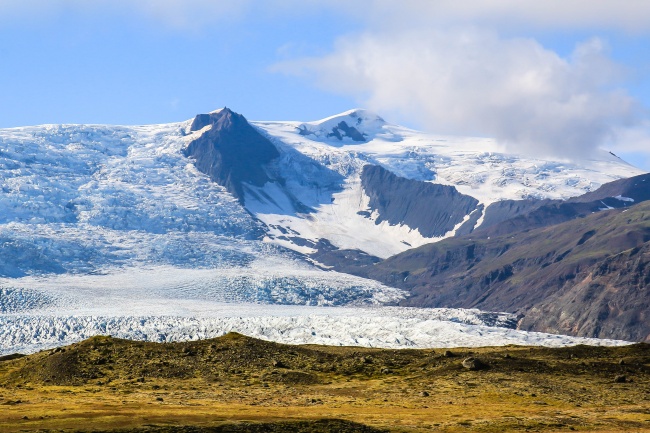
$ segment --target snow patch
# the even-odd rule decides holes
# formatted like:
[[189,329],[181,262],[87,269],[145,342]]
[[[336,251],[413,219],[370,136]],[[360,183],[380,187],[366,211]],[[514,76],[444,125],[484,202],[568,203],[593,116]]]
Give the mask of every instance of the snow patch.
[[605,207],[599,208],[600,211],[609,210],[615,209],[615,208],[608,205],[601,200],[600,203]]

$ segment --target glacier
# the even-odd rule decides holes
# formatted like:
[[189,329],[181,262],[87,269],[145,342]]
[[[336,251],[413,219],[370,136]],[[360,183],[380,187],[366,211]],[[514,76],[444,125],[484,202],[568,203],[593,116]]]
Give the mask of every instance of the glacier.
[[559,347],[581,344],[601,346],[615,346],[631,344],[624,341],[577,337],[520,331],[506,327],[514,320],[508,314],[490,314],[474,310],[450,309],[424,309],[389,307],[370,308],[289,306],[281,305],[198,303],[194,301],[180,302],[171,316],[165,315],[168,310],[163,303],[152,302],[144,309],[130,308],[132,315],[66,315],[61,313],[39,314],[0,315],[0,355],[17,352],[30,353],[76,342],[95,335],[111,335],[118,338],[159,342],[188,341],[217,337],[230,332],[238,332],[252,337],[289,344],[315,344],[388,348],[436,348],[516,345],[539,345],[549,347]]
[[318,344],[394,348],[416,348],[492,346],[514,344],[556,347],[580,344],[611,346],[629,344],[623,341],[582,338],[514,330],[518,318],[513,314],[461,309],[432,309],[386,306],[404,297],[403,291],[347,275],[310,269],[290,276],[277,263],[267,262],[263,269],[181,269],[170,266],[123,269],[117,271],[91,274],[30,276],[0,281],[0,355],[18,352],[30,353],[76,342],[95,335],[111,335],[115,337],[158,342],[186,341],[217,337],[233,331],[258,338],[290,344]]
[[[440,238],[429,238],[405,224],[378,223],[359,179],[365,165],[379,165],[404,178],[450,185],[485,205],[506,198],[568,198],[594,189],[606,182],[641,172],[605,151],[581,162],[535,160],[505,153],[492,139],[437,136],[390,124],[370,111],[354,110],[316,122],[250,122],[275,145],[281,155],[271,168],[285,180],[285,184],[246,185],[244,203],[204,175],[182,151],[207,128],[191,131],[191,120],[169,124],[137,126],[80,125],[44,125],[0,130],[0,353],[29,352],[68,343],[100,333],[156,341],[176,341],[220,335],[230,330],[287,343],[354,344],[381,347],[431,347],[497,344],[625,344],[617,341],[591,340],[515,331],[512,316],[474,311],[401,309],[395,306],[407,293],[376,282],[333,271],[309,257],[322,239],[339,249],[352,249],[383,258],[422,244],[453,235],[458,226]],[[295,209],[287,194],[304,204],[308,210]]]

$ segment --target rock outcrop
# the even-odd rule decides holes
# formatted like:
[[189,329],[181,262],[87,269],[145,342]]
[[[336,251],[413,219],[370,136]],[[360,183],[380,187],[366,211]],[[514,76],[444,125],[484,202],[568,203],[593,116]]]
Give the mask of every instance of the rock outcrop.
[[242,203],[244,202],[244,184],[248,183],[257,186],[262,186],[271,179],[267,170],[267,165],[273,160],[279,156],[279,152],[273,144],[248,123],[244,116],[233,112],[228,107],[212,113],[197,115],[191,124],[190,131],[195,133],[210,125],[210,128],[188,144],[184,151],[185,156],[192,158],[198,170],[210,176],[212,180],[223,186]]
[[404,224],[413,229],[417,229],[424,237],[440,237],[452,230],[477,208],[479,202],[475,198],[459,193],[455,187],[402,178],[379,166],[373,165],[365,165],[361,175],[362,187],[370,199],[370,209],[378,213],[376,224],[386,221],[392,225]]

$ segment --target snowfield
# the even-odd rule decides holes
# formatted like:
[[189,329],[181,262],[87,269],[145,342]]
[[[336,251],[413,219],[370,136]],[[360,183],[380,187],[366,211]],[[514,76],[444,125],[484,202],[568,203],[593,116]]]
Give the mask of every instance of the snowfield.
[[[232,330],[256,337],[294,344],[307,343],[385,347],[440,347],[515,344],[626,344],[618,341],[592,340],[516,331],[514,316],[467,310],[424,310],[393,307],[406,293],[373,281],[321,269],[304,258],[314,249],[287,237],[287,233],[316,243],[324,238],[336,247],[359,249],[382,258],[434,240],[405,225],[376,224],[377,215],[367,216],[369,200],[361,187],[360,172],[369,163],[383,166],[402,177],[451,185],[485,204],[508,198],[564,198],[588,192],[609,181],[642,173],[605,151],[582,163],[533,160],[503,153],[494,140],[436,136],[389,124],[370,112],[355,110],[315,122],[252,122],[281,152],[276,168],[292,195],[315,211],[306,215],[295,211],[275,184],[249,188],[244,206],[182,156],[182,149],[203,130],[189,134],[190,121],[163,125],[131,126],[79,125],[47,125],[0,130],[0,353],[29,352],[69,343],[98,334],[153,341],[176,341],[217,336]],[[363,141],[329,135],[344,120],[355,127]]]

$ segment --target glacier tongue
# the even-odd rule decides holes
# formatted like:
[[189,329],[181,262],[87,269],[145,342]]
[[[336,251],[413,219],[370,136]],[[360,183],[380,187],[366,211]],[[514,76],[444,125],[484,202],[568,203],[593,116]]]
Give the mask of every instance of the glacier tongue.
[[[384,307],[372,308],[340,308],[239,305],[213,305],[214,309],[207,314],[187,316],[54,316],[31,315],[0,316],[0,355],[18,351],[28,353],[75,342],[96,335],[111,335],[115,337],[157,342],[186,341],[217,337],[233,331],[257,338],[291,344],[316,344],[397,348],[424,348],[494,346],[512,344],[556,347],[579,344],[602,345],[608,346],[630,344],[622,341],[581,338],[519,331],[511,329],[472,324],[481,322],[481,313],[475,310],[431,309],[413,309]],[[509,321],[507,315],[501,315],[504,322]]]
[[45,126],[0,130],[0,238],[4,260],[0,265],[0,275],[16,277],[32,274],[96,272],[104,267],[167,264],[189,267],[211,266],[250,261],[250,254],[242,253],[259,234],[260,227],[231,195],[197,171],[182,154],[184,123],[135,127],[119,127],[76,125]]
[[56,275],[0,280],[0,355],[18,351],[28,353],[79,341],[94,335],[111,335],[115,337],[149,341],[183,341],[215,337],[234,331],[258,338],[293,344],[357,345],[371,347],[444,347],[518,344],[556,346],[580,344],[605,345],[628,344],[618,341],[578,338],[513,330],[518,319],[512,314],[459,309],[421,309],[382,306],[403,298],[404,292],[348,275],[326,272],[307,267],[285,268],[286,264],[272,259],[262,262],[258,259],[247,268],[196,269],[192,270],[167,267],[115,269],[106,273],[87,275]]
[[404,298],[405,294],[402,290],[388,287],[374,281],[335,272],[326,272],[302,263],[295,264],[273,257],[259,258],[245,265],[207,269],[185,269],[169,266],[107,269],[97,274],[73,275],[68,274],[8,279],[0,279],[0,314],[11,314],[19,311],[32,314],[37,312],[58,315],[137,315],[150,313],[173,315],[183,311],[193,314],[201,314],[207,306],[217,303],[252,303],[323,306],[348,306],[381,305],[395,303]]

